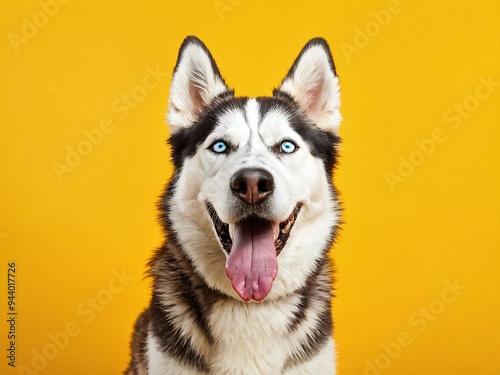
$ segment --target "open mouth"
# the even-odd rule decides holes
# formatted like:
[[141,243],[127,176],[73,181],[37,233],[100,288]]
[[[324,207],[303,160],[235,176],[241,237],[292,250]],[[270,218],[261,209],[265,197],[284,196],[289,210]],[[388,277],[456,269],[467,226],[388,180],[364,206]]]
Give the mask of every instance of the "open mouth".
[[222,222],[211,204],[207,202],[207,207],[217,234],[223,248],[228,255],[226,266],[226,273],[232,284],[233,288],[244,301],[252,299],[259,301],[265,298],[270,291],[278,269],[277,257],[285,246],[302,205],[298,202],[289,217],[283,222],[274,222],[255,216],[249,216],[232,225]]

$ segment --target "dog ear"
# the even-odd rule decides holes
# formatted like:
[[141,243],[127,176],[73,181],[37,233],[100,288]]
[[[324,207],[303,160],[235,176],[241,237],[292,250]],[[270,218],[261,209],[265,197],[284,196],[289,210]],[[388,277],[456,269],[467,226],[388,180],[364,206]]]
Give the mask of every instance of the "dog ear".
[[212,102],[213,99],[224,92],[233,93],[227,86],[222,77],[214,60],[207,47],[197,38],[193,36],[189,36],[183,42],[180,48],[176,65],[174,71],[170,91],[167,121],[171,128],[171,134],[175,133],[177,130],[191,126],[196,119],[203,108]]
[[293,98],[308,117],[319,127],[336,135],[338,135],[339,126],[342,118],[340,112],[340,91],[339,80],[335,68],[330,48],[325,40],[321,38],[316,38],[309,41],[304,47],[290,69],[287,75],[283,80],[279,88],[274,91],[274,95],[284,92]]

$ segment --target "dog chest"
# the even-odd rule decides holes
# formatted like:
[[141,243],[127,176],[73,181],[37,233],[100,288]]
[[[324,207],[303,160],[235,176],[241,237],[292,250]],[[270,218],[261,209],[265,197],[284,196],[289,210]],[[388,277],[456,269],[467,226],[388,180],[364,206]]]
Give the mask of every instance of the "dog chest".
[[281,303],[242,303],[238,301],[226,301],[214,304],[210,318],[210,326],[217,343],[214,348],[213,363],[215,373],[226,374],[276,374],[276,370],[282,368],[293,345],[289,344],[288,326],[293,314],[293,309]]

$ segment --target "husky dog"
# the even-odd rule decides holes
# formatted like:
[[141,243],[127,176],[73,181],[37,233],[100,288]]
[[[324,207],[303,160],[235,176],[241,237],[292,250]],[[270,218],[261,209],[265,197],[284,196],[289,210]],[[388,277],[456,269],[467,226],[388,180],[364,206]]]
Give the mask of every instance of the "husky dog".
[[260,375],[299,374],[330,375],[335,373],[335,350],[332,335],[332,271],[328,255],[340,221],[337,194],[330,178],[337,159],[338,131],[341,120],[339,82],[328,44],[321,38],[312,39],[305,45],[286,76],[271,97],[237,97],[226,84],[209,50],[198,38],[190,36],[182,43],[172,79],[167,117],[171,132],[170,142],[174,169],[173,175],[159,203],[160,219],[167,237],[148,264],[153,282],[151,303],[137,320],[132,343],[132,358],[127,375],[184,375]]

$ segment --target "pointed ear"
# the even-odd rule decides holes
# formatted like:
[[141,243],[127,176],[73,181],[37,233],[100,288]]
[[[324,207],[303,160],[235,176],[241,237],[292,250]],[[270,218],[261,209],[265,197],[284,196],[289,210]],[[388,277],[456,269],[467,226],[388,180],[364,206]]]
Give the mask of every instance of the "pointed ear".
[[171,128],[171,134],[182,128],[186,128],[192,125],[202,110],[216,97],[225,92],[233,94],[232,90],[229,89],[225,83],[212,56],[206,46],[197,38],[193,36],[189,36],[183,42],[180,48],[176,65],[174,71],[170,91],[169,104],[167,116],[167,121]]
[[330,49],[326,41],[320,38],[314,38],[305,45],[278,89],[274,93],[284,92],[293,98],[307,116],[319,127],[334,134],[338,135],[338,131],[341,120],[340,107],[340,87]]

